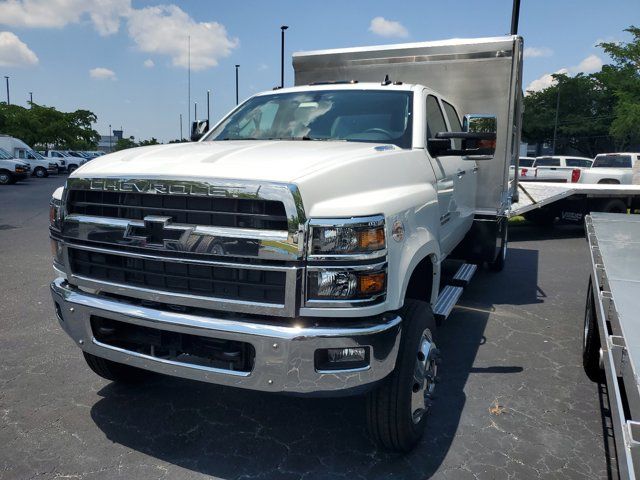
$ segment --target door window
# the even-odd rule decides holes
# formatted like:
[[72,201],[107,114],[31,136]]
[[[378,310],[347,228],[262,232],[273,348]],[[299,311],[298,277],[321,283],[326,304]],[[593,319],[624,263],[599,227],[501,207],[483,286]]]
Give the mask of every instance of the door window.
[[[452,131],[462,132],[462,126],[458,114],[453,106],[447,102],[443,100],[444,109]],[[462,147],[462,139],[453,139],[454,148],[459,151]]]
[[427,97],[426,109],[427,115],[427,138],[434,138],[435,134],[439,132],[444,132],[448,131],[444,117],[437,99],[432,94]]

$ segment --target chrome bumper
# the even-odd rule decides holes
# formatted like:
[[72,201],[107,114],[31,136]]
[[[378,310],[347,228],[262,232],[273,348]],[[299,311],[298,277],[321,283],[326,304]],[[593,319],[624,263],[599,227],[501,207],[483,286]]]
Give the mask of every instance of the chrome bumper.
[[[50,286],[59,322],[67,334],[86,352],[117,362],[160,373],[212,383],[263,391],[301,393],[328,392],[359,388],[383,379],[394,369],[400,341],[401,318],[395,314],[377,321],[364,320],[355,327],[295,327],[251,322],[247,320],[209,317],[152,309],[84,292],[68,284],[64,278],[57,278]],[[250,343],[256,349],[252,372],[241,372],[189,364],[149,356],[98,342],[93,336],[90,323],[91,314],[115,320],[168,331]],[[316,371],[314,356],[316,350],[326,348],[370,346],[370,366],[359,369],[336,371]]]

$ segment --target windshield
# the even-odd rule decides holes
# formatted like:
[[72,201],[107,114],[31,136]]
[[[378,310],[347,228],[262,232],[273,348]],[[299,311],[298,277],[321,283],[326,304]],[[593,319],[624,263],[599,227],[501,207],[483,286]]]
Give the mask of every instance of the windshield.
[[412,92],[403,91],[324,90],[256,96],[250,99],[224,121],[206,137],[205,141],[238,140],[265,140],[274,139],[297,140],[334,140],[394,144],[402,148],[411,148],[412,118]]
[[11,155],[6,151],[1,148],[0,149],[0,159],[4,160],[13,159],[13,156]]
[[560,160],[559,158],[547,157],[540,157],[535,160],[535,165],[536,167],[543,166],[560,166]]
[[44,157],[40,154],[32,150],[27,150],[27,158],[41,160],[45,160],[45,157]]
[[595,159],[592,168],[632,168],[631,157],[630,155],[598,155]]

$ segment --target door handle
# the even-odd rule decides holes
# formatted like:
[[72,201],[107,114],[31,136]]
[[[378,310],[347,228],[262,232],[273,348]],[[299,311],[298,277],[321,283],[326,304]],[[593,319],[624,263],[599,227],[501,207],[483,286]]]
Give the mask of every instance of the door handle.
[[466,172],[465,170],[461,170],[457,172],[458,178],[460,178],[467,173]]

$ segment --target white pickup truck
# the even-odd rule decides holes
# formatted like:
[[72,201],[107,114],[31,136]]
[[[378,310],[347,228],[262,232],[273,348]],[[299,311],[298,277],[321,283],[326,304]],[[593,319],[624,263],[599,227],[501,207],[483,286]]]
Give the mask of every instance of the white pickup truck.
[[53,159],[58,162],[62,165],[62,169],[68,171],[66,172],[71,173],[84,164],[88,161],[85,158],[72,154],[66,151],[58,150],[48,150],[43,152],[43,155],[47,158]]
[[518,35],[476,40],[457,40],[300,53],[293,56],[296,86],[258,94],[245,101],[195,143],[143,147],[105,155],[77,169],[51,200],[50,231],[56,278],[50,287],[59,324],[82,350],[90,369],[112,381],[140,380],[144,370],[254,390],[305,395],[367,394],[367,422],[373,439],[389,449],[410,450],[424,433],[442,356],[437,346],[437,321],[447,317],[477,266],[467,262],[445,284],[440,271],[446,258],[456,258],[501,270],[507,253],[507,215],[513,193],[508,170],[518,154],[521,114],[522,39]]
[[640,154],[636,153],[607,153],[597,155],[591,168],[582,175],[580,179],[580,183],[595,184],[630,184],[634,183],[634,173],[633,169],[634,165],[640,165]]
[[566,156],[541,156],[536,158],[534,163],[525,176],[521,176],[521,180],[525,180],[545,182],[573,183],[577,183],[580,179],[585,169],[589,169],[594,161],[586,157]]

